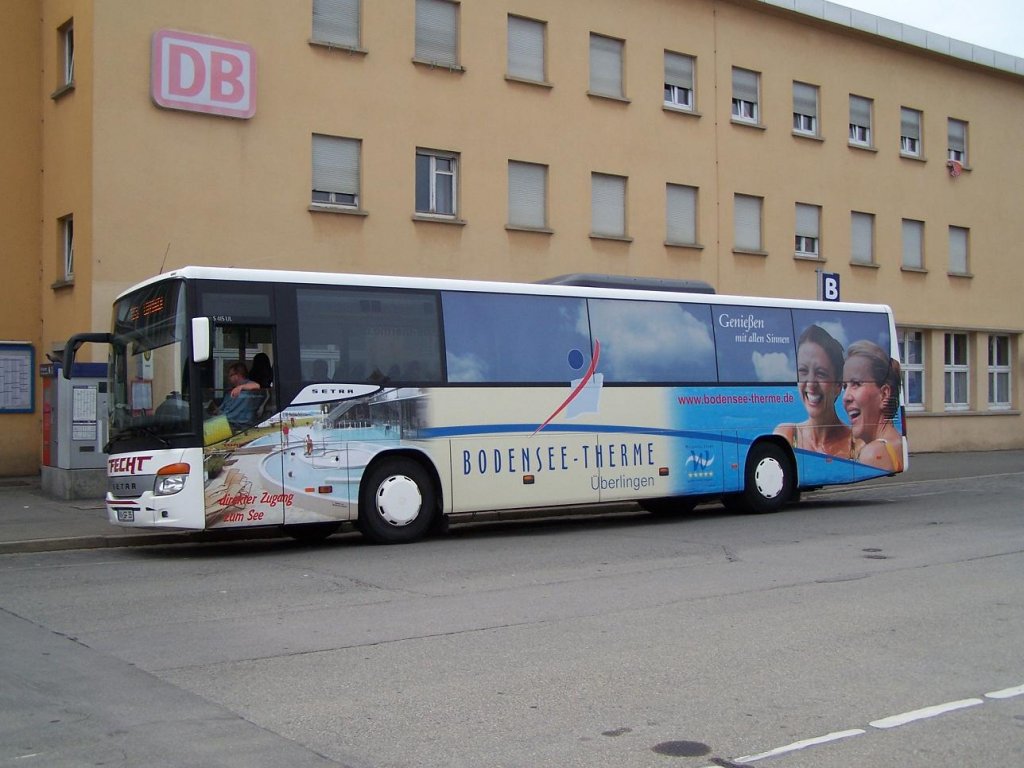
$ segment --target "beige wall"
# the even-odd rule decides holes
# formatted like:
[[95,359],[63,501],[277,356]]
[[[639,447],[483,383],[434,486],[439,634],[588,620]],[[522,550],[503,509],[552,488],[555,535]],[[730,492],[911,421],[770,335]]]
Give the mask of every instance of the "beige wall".
[[[11,3],[0,27],[0,50],[4,51],[4,64],[0,69],[0,90],[8,104],[0,112],[0,166],[3,170],[3,179],[0,183],[0,260],[8,289],[0,306],[0,341],[29,341],[35,346],[38,364],[41,328],[39,273],[40,233],[40,138],[38,129],[41,117],[39,105],[40,65],[39,13],[34,3]],[[0,414],[0,474],[9,475],[27,474],[35,471],[39,461],[41,394],[37,379],[36,399],[37,408],[34,414]]]
[[[75,15],[79,60],[74,93],[42,101],[44,186],[40,256],[44,346],[74,331],[106,329],[111,299],[122,289],[165,268],[194,264],[274,267],[526,280],[577,271],[700,278],[726,292],[813,298],[816,268],[841,273],[845,299],[892,303],[900,325],[928,329],[929,354],[942,353],[942,328],[971,329],[981,350],[991,329],[1010,332],[1015,344],[1024,322],[1018,298],[1024,225],[1014,211],[1024,160],[1011,138],[1024,116],[1024,79],[883,41],[753,2],[716,0],[641,0],[626,15],[616,0],[463,2],[460,7],[461,73],[413,64],[415,3],[409,1],[363,2],[363,54],[310,45],[311,0],[279,0],[254,11],[248,2],[109,0],[98,3],[45,0],[41,36],[44,69],[53,66],[56,27]],[[258,112],[248,121],[159,109],[149,98],[151,36],[164,27],[244,41],[258,53]],[[362,216],[309,211],[312,133],[361,139]],[[913,416],[911,434],[916,449],[1024,445],[1021,416]],[[460,216],[464,225],[413,221],[415,148],[460,152]],[[507,162],[512,159],[549,165],[549,234],[507,230]],[[547,21],[548,88],[506,80],[506,28],[508,12]],[[628,242],[591,238],[590,233],[591,172],[628,176]],[[587,96],[591,31],[625,40],[626,102]],[[699,249],[665,246],[665,183],[699,187]],[[667,49],[697,57],[696,116],[662,109],[663,52]],[[765,256],[733,253],[733,197],[736,192],[764,197]],[[762,130],[730,122],[732,66],[761,72]],[[799,202],[822,206],[822,262],[793,258],[794,205]],[[820,85],[821,142],[792,136],[792,81]],[[50,289],[56,267],[56,218],[75,210],[77,277],[73,288]],[[850,265],[850,210],[876,214],[876,268]],[[875,152],[847,145],[848,94],[873,98]],[[969,121],[970,170],[952,180],[945,169],[946,118],[950,116]],[[925,163],[898,157],[900,105],[923,110]],[[901,219],[925,220],[927,272],[901,271]],[[947,229],[951,224],[970,228],[972,278],[947,275]],[[929,358],[929,408],[942,413],[942,358]],[[976,370],[975,412],[985,412],[984,370]],[[1015,349],[1015,406],[1019,406],[1021,369]],[[52,76],[45,71],[41,92],[52,91]]]

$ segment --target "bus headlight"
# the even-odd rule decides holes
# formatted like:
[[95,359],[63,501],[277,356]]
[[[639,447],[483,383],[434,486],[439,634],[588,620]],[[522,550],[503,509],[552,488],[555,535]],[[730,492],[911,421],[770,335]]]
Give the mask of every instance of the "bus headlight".
[[165,466],[158,470],[153,493],[158,496],[164,496],[176,494],[184,489],[190,469],[189,465],[184,462]]

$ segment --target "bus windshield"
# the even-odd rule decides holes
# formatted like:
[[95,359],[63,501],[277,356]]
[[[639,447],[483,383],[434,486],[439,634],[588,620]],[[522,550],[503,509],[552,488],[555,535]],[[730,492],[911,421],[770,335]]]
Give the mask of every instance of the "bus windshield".
[[187,377],[187,338],[183,281],[169,281],[146,287],[120,300],[114,305],[111,354],[110,431],[111,441],[141,435],[161,437],[191,432],[192,426],[189,405],[189,391]]

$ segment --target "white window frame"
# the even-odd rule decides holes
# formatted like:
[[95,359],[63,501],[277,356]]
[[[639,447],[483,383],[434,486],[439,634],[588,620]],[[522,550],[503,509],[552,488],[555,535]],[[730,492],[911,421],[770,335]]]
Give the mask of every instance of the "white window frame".
[[875,214],[851,210],[851,264],[866,266],[875,266]]
[[357,139],[319,134],[312,134],[312,177],[311,206],[347,209],[359,209],[361,204],[361,141]]
[[901,155],[916,158],[922,157],[923,151],[922,131],[923,113],[919,110],[901,106],[901,120],[900,151]]
[[461,69],[459,62],[459,3],[448,0],[416,0],[415,15],[415,52],[414,61],[421,63],[453,69]]
[[[925,357],[926,353],[925,338],[923,331],[916,329],[897,328],[897,336],[901,366],[902,386],[906,408],[911,411],[924,411],[926,404],[925,381]],[[910,387],[911,379],[918,381],[916,387]],[[912,398],[915,391],[919,393],[916,400]]]
[[820,229],[821,207],[813,204],[796,203],[795,216],[795,257],[820,259]]
[[967,333],[957,332],[945,332],[944,337],[944,406],[946,411],[961,411],[969,409],[970,395],[970,352],[969,337]]
[[74,282],[74,218],[71,213],[59,219],[61,240],[60,247],[62,282]]
[[763,197],[735,193],[734,198],[734,250],[742,252],[764,253],[763,242],[763,205],[764,201]]
[[68,20],[58,28],[60,44],[61,72],[59,86],[64,87],[74,86],[75,53],[74,34],[74,18]]
[[510,14],[507,21],[507,77],[518,80],[539,83],[547,83],[547,59],[546,52],[547,26],[546,22]]
[[732,67],[732,104],[731,111],[732,119],[737,122],[756,125],[760,125],[760,113],[759,109],[760,93],[760,73],[738,67]]
[[508,228],[548,231],[547,202],[548,166],[540,164],[508,160]]
[[905,269],[922,271],[925,269],[924,234],[925,223],[923,221],[904,218],[901,225],[902,239],[902,256],[901,267]]
[[970,238],[970,232],[968,228],[950,225],[948,229],[949,237],[949,274],[965,276],[970,274],[969,250]]
[[603,238],[627,239],[627,217],[626,213],[627,177],[593,172],[592,177],[592,209],[591,236]]
[[793,133],[804,136],[818,137],[819,87],[814,85],[797,81],[793,81]]
[[623,40],[591,32],[590,36],[589,51],[589,94],[598,96],[625,100],[624,81],[624,48],[625,44]]
[[[1012,354],[1011,339],[1009,335],[997,334],[989,334],[988,339],[988,406],[990,410],[1010,410],[1012,403]],[[1005,392],[1005,396],[1000,396],[1001,390]]]
[[312,9],[312,19],[311,42],[351,50],[359,50],[361,43],[361,28],[362,0],[313,0]]
[[[454,219],[458,216],[458,181],[459,157],[457,153],[418,148],[416,152],[416,185],[417,191],[416,212],[418,216]],[[419,208],[420,173],[424,170],[428,173],[426,180],[429,185],[427,208]],[[438,195],[440,184],[443,184],[451,201],[451,211],[439,210],[443,196]],[[421,165],[421,157],[426,159],[426,169]],[[447,162],[448,168],[442,167]]]
[[954,118],[948,118],[947,123],[947,160],[958,162],[963,166],[967,165],[968,157],[967,150],[968,122]]
[[666,188],[666,244],[672,245],[693,246],[698,245],[697,232],[697,222],[698,188],[686,185],[667,183]]
[[872,147],[873,100],[865,97],[849,94],[849,144],[858,147]]
[[664,54],[664,88],[663,105],[672,109],[691,112],[695,110],[694,86],[696,61],[695,57],[688,55],[666,50]]

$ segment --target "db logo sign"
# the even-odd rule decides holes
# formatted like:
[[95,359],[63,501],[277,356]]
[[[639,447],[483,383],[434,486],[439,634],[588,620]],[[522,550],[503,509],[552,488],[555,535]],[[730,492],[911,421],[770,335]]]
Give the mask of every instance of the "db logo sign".
[[246,119],[251,118],[255,112],[256,59],[253,49],[248,45],[211,37],[168,30],[160,30],[154,34],[152,48],[151,95],[156,104],[165,108],[200,112]]

